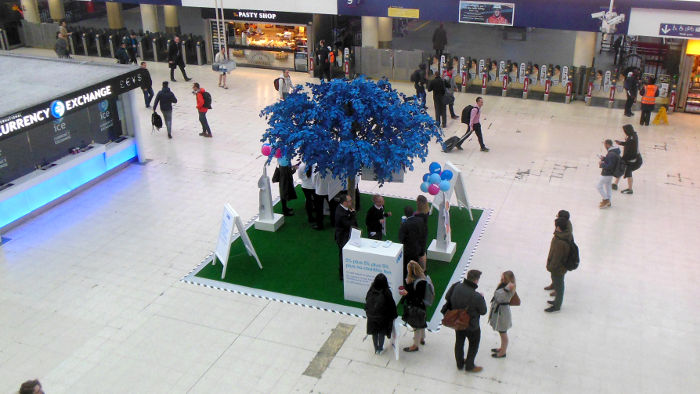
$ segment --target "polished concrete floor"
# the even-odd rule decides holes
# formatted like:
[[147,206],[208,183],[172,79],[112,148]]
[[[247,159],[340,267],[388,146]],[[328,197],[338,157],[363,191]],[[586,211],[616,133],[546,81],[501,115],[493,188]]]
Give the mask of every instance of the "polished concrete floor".
[[[266,123],[258,116],[261,109],[277,99],[271,83],[278,72],[240,67],[230,75],[230,90],[216,88],[216,75],[207,67],[188,67],[189,74],[211,91],[214,99],[209,117],[214,139],[201,138],[189,83],[175,83],[174,139],[168,140],[162,131],[153,135],[145,122],[147,165],[134,164],[3,235],[12,240],[0,247],[0,392],[11,393],[26,379],[39,378],[49,393],[361,392],[622,393],[691,393],[700,383],[696,350],[700,347],[697,281],[700,264],[697,223],[700,218],[700,166],[697,161],[700,117],[688,114],[671,114],[670,125],[639,128],[644,166],[635,173],[634,195],[613,194],[611,209],[599,210],[597,155],[603,153],[602,139],[623,137],[621,126],[627,122],[623,111],[486,96],[483,122],[489,153],[481,153],[475,140],[465,144],[465,150],[446,154],[433,145],[428,160],[451,161],[463,169],[472,204],[495,210],[470,265],[484,272],[479,288],[489,301],[503,270],[514,270],[523,305],[514,309],[507,359],[491,359],[488,349],[498,346],[498,336],[482,318],[482,341],[477,363],[485,368],[479,375],[456,370],[453,355],[454,334],[448,328],[429,334],[418,353],[403,353],[397,362],[387,353],[375,356],[362,319],[182,283],[180,279],[214,249],[223,205],[228,202],[247,220],[257,213],[257,179],[263,167],[259,140]],[[569,209],[582,259],[580,269],[567,275],[563,309],[557,314],[545,314],[549,278],[544,265],[557,210]],[[302,375],[339,322],[355,326],[320,378]],[[400,184],[386,184],[383,193],[414,197],[429,163],[423,163]],[[152,65],[154,87],[168,77],[165,64]],[[457,93],[457,108],[474,101],[475,95]],[[462,134],[462,124],[451,120],[445,135]],[[304,74],[291,74],[295,84],[311,80]],[[412,334],[404,332],[399,343],[408,347]],[[378,191],[376,184],[362,182],[363,191]],[[400,82],[394,86],[409,94],[411,86]],[[53,54],[48,51],[22,49],[22,53]]]

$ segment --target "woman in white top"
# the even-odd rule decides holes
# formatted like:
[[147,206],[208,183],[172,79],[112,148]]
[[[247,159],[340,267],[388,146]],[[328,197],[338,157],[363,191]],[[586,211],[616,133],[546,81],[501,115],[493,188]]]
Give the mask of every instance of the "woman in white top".
[[313,172],[313,166],[307,166],[306,163],[300,163],[297,174],[301,182],[301,186],[305,197],[305,208],[309,223],[315,223],[314,211],[315,209],[314,201],[315,189],[315,179],[317,174]]
[[289,72],[286,68],[282,74],[282,75],[279,79],[279,89],[280,99],[284,101],[290,92],[292,87],[292,81]]
[[226,65],[228,60],[225,47],[222,45],[220,51],[215,55],[214,63],[218,65],[220,74],[219,77],[219,82],[218,86],[228,90],[228,88],[226,85],[226,78],[228,70],[226,69]]

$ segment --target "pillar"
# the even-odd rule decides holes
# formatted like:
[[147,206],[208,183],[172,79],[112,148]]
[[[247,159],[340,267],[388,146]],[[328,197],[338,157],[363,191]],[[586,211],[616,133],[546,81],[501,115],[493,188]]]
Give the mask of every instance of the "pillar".
[[60,21],[65,19],[65,11],[64,7],[63,0],[50,0],[48,1],[50,17],[53,21]]
[[378,48],[390,49],[392,40],[392,18],[388,17],[378,17]]
[[35,23],[39,23],[41,22],[39,14],[37,0],[22,0],[21,5],[23,12],[24,19],[28,22]]
[[164,5],[165,24],[165,28],[167,33],[179,33],[180,28],[179,23],[178,10],[178,6],[168,5]]
[[572,65],[576,67],[582,66],[591,67],[596,53],[597,33],[593,32],[588,32],[578,31],[575,38],[573,60]]
[[127,134],[133,136],[135,140],[137,157],[139,164],[146,164],[145,149],[145,140],[144,135],[147,131],[141,126],[148,123],[147,119],[143,119],[143,97],[140,89],[133,89],[121,96],[124,102],[126,122],[127,124]]
[[362,42],[362,47],[367,47],[378,48],[379,44],[378,39],[378,22],[377,17],[367,16],[361,16]]
[[150,4],[140,4],[140,11],[142,23],[142,28],[144,32],[159,32],[158,15],[158,10],[156,5]]
[[106,2],[106,7],[108,23],[109,28],[113,30],[119,30],[124,28],[124,23],[122,13],[122,4],[114,2]]

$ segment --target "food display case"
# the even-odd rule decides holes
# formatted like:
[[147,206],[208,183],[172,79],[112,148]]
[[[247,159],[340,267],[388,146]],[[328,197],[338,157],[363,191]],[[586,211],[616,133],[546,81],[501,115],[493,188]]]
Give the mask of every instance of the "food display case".
[[700,113],[700,56],[696,56],[694,62],[688,87],[688,92],[685,107],[685,112],[696,113]]

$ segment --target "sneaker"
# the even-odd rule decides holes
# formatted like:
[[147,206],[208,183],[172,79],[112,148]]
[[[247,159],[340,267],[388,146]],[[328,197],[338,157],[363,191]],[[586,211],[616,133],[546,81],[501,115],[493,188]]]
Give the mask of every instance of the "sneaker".
[[489,152],[490,150],[489,148],[485,147],[481,148],[481,151],[484,152]]
[[556,308],[553,306],[550,307],[544,310],[545,312],[550,313],[556,312],[560,311],[560,308]]
[[168,139],[172,139],[172,136],[170,135],[168,135]]
[[616,184],[612,184],[612,190],[618,190],[618,185]]
[[554,301],[551,300],[547,300],[547,303],[553,306],[554,305]]
[[609,208],[611,207],[611,203],[610,200],[603,200],[600,207],[602,209]]
[[631,189],[626,189],[621,191],[622,194],[633,194],[633,190]]
[[483,367],[479,366],[475,366],[475,367],[471,369],[465,370],[466,372],[475,373],[481,372],[483,369]]
[[189,81],[193,78],[189,78],[185,77],[185,81]]

